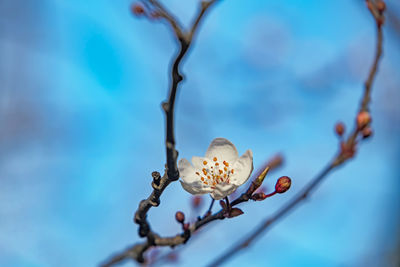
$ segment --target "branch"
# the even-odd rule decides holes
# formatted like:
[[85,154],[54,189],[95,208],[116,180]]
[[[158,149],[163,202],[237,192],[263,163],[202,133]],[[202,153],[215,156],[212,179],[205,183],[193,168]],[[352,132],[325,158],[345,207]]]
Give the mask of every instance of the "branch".
[[[220,202],[220,203],[223,208],[217,212],[211,215],[205,216],[201,218],[199,217],[197,221],[191,225],[182,223],[183,232],[171,237],[162,237],[151,231],[149,232],[147,241],[142,242],[135,245],[116,255],[103,264],[102,267],[107,267],[128,259],[133,259],[139,262],[144,262],[143,254],[152,246],[169,246],[173,248],[178,245],[186,243],[195,232],[204,226],[216,220],[222,220],[226,218],[231,218],[240,215],[241,210],[232,207],[244,202],[251,200],[263,200],[266,198],[275,194],[275,192],[268,195],[263,195],[267,197],[260,199],[256,199],[254,196],[264,193],[257,193],[253,194],[259,187],[266,176],[270,168],[266,167],[262,173],[253,180],[246,192],[237,198],[228,206],[224,205]],[[274,168],[278,167],[281,164],[276,164],[278,157],[274,157],[271,163],[275,163]],[[279,184],[280,178],[277,184]],[[285,191],[289,188],[288,186]]]
[[[143,254],[150,246],[164,246],[173,243],[184,243],[188,238],[188,230],[181,236],[177,236],[169,238],[160,238],[157,234],[153,232],[147,219],[147,214],[151,207],[157,207],[160,203],[160,197],[165,189],[170,183],[179,179],[179,172],[177,166],[177,161],[178,153],[175,147],[174,122],[174,109],[177,90],[180,83],[183,79],[180,69],[180,65],[192,43],[193,38],[198,29],[199,24],[207,11],[212,5],[216,3],[216,0],[202,1],[200,10],[196,16],[193,25],[188,32],[184,32],[181,25],[173,15],[157,0],[149,0],[144,3],[146,7],[156,12],[155,14],[166,20],[171,26],[179,43],[179,51],[173,62],[171,70],[171,84],[170,86],[168,100],[162,104],[166,119],[166,169],[162,178],[159,172],[152,172],[153,180],[152,184],[153,190],[149,197],[141,201],[134,217],[135,223],[139,225],[138,236],[148,238],[145,242],[127,249],[124,253],[116,256],[102,266],[110,266],[127,258],[132,258],[139,262],[144,262]],[[138,12],[137,7],[134,11],[137,15],[145,13],[142,6]]]
[[361,120],[365,117],[360,115],[369,111],[370,95],[373,82],[376,76],[378,65],[382,56],[382,52],[383,37],[382,26],[384,17],[383,14],[385,7],[382,1],[373,2],[367,0],[367,4],[376,22],[377,36],[375,57],[364,86],[364,90],[359,111],[356,122],[355,128],[346,141],[341,143],[341,147],[337,154],[329,164],[295,196],[275,214],[265,220],[251,232],[240,242],[233,246],[218,257],[208,266],[219,266],[238,254],[241,250],[246,248],[275,224],[282,219],[302,203],[327,177],[332,171],[343,164],[354,156],[356,150],[357,138],[365,138],[365,131],[368,127],[370,120]]
[[[282,166],[284,160],[282,155],[280,154],[276,154],[264,163],[260,169],[254,172],[253,172],[251,180],[252,181],[251,185],[255,181],[257,177],[259,177],[268,167],[268,173],[270,173]],[[176,249],[170,251],[151,260],[151,262],[147,262],[148,266],[154,266],[158,264],[161,262],[169,260],[171,258],[176,257],[179,253],[180,251]],[[204,216],[204,217],[208,216],[212,214],[212,207],[215,202],[213,198],[210,206]],[[196,231],[192,233],[190,238],[193,239],[195,235],[197,238],[201,232],[202,231]],[[235,206],[237,201],[236,199],[232,202]],[[185,247],[181,246],[178,248],[182,249]],[[249,190],[248,188],[246,192]],[[259,193],[257,194],[261,194],[263,193]],[[239,198],[242,197],[241,195]],[[250,197],[247,198],[250,199]]]

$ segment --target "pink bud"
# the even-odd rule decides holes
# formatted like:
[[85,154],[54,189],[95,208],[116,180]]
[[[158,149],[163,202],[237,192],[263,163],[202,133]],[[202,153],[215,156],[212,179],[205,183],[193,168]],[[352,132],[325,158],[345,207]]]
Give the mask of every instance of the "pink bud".
[[357,116],[357,126],[360,130],[366,127],[371,121],[371,117],[369,113],[370,112],[365,111],[361,111]]
[[335,126],[335,131],[338,136],[342,136],[344,134],[345,130],[345,126],[342,122],[338,122]]
[[183,212],[180,211],[176,212],[175,217],[175,218],[179,223],[183,223],[185,219],[185,216]]
[[134,15],[139,16],[144,14],[145,12],[144,7],[141,5],[136,3],[131,6],[131,11]]
[[279,178],[275,186],[275,191],[280,194],[285,192],[290,188],[291,184],[291,180],[290,178],[286,176],[283,176]]

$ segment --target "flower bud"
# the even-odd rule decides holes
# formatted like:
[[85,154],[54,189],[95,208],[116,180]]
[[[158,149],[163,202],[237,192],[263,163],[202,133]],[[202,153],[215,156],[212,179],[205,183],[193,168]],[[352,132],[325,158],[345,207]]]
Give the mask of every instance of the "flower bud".
[[176,221],[180,222],[178,223],[183,223],[185,219],[185,216],[183,212],[179,211],[177,213],[176,211],[175,217]]
[[368,128],[363,129],[362,134],[363,138],[365,139],[371,136],[373,132],[371,128],[370,127],[366,127]]
[[335,131],[338,136],[342,136],[344,134],[345,130],[345,125],[341,122],[337,122],[339,123],[336,123],[335,127]]
[[144,7],[141,5],[136,3],[131,6],[131,11],[134,15],[139,16],[144,14],[145,12]]
[[358,129],[362,129],[366,127],[371,121],[371,117],[369,113],[370,112],[365,111],[361,111],[357,116],[357,125]]
[[201,205],[203,201],[202,197],[200,196],[196,196],[198,195],[194,196],[193,195],[191,203],[193,208],[196,209],[198,209]]
[[291,180],[290,178],[286,176],[283,176],[279,178],[275,186],[275,189],[276,193],[280,193],[280,194],[285,192],[290,188],[291,184]]
[[379,12],[381,12],[381,13],[385,11],[386,7],[386,5],[384,1],[380,0],[376,3],[376,6]]

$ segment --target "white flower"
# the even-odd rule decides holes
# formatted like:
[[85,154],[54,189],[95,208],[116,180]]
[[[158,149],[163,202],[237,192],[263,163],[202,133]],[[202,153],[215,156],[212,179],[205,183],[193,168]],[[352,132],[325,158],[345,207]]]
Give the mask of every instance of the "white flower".
[[210,193],[213,198],[217,200],[224,198],[232,193],[241,185],[247,181],[253,169],[253,159],[252,150],[247,150],[239,159],[237,149],[230,141],[224,138],[216,138],[211,143],[204,157],[192,157],[193,166],[187,159],[181,159],[178,164],[179,171],[183,188],[190,193],[196,195]]

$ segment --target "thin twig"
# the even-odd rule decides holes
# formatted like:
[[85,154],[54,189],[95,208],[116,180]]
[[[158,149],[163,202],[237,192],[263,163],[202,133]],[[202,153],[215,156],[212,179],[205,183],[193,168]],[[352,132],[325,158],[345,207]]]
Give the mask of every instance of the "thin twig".
[[180,69],[180,65],[192,43],[193,38],[198,29],[199,24],[207,10],[216,2],[216,0],[202,1],[200,11],[195,17],[193,25],[187,33],[183,31],[182,27],[175,17],[157,0],[148,0],[147,4],[156,11],[158,15],[165,19],[171,26],[179,43],[179,51],[173,62],[171,70],[171,84],[170,86],[168,100],[162,104],[166,119],[166,169],[162,178],[158,172],[153,172],[153,181],[152,183],[153,191],[147,199],[141,201],[137,210],[135,213],[134,220],[139,226],[138,232],[140,237],[146,237],[146,241],[136,245],[117,255],[101,266],[111,266],[126,259],[131,258],[139,262],[144,262],[144,254],[149,247],[154,246],[172,246],[175,244],[185,243],[190,236],[191,230],[187,230],[183,233],[174,237],[168,237],[162,238],[152,231],[149,223],[147,220],[147,213],[151,207],[157,207],[160,203],[160,197],[165,189],[170,183],[179,179],[179,172],[177,166],[177,161],[178,153],[175,147],[174,122],[174,110],[177,90],[180,83],[183,79]]
[[[191,235],[204,226],[216,220],[222,220],[230,217],[229,211],[222,209],[211,215],[201,218],[194,223],[190,225],[188,229],[184,230],[183,232],[171,237],[162,237],[151,231],[149,231],[147,240],[141,243],[139,243],[127,249],[123,252],[116,255],[101,266],[106,267],[111,266],[114,264],[129,259],[133,259],[139,262],[144,262],[144,257],[143,255],[146,250],[153,246],[167,246],[174,247],[178,245],[186,243],[189,239]],[[231,203],[230,208],[244,202],[251,200],[251,196],[258,188],[265,177],[270,167],[267,167],[259,176],[255,178],[245,193],[240,196]],[[244,195],[248,195],[245,198]]]
[[[268,170],[268,174],[282,166],[284,160],[282,154],[276,154],[263,164],[261,168],[257,171],[252,173],[251,184],[252,184],[256,181],[258,177]],[[177,255],[180,251],[176,249],[168,252],[152,260],[149,266],[153,265],[158,264],[163,261],[170,258],[170,256]],[[242,202],[247,201],[252,197],[250,196],[244,198],[243,194],[233,201],[233,205],[237,205],[239,200]],[[215,202],[213,198],[208,209],[203,218],[211,215],[212,208]],[[249,194],[249,192],[253,192],[256,190],[254,185],[250,185],[250,187],[246,190],[244,194]],[[194,231],[191,235],[192,240],[194,236],[198,237],[200,232],[201,231]],[[277,192],[272,193],[265,196],[266,198],[272,196]],[[182,249],[185,247],[181,246],[178,248]],[[199,220],[202,220],[201,216]]]
[[[247,247],[260,237],[275,224],[282,219],[302,203],[325,179],[333,170],[342,165],[348,160],[352,158],[354,154],[353,153],[349,154],[345,152],[342,148],[327,167],[326,167],[313,179],[295,196],[284,205],[281,209],[269,218],[265,220],[249,233],[244,239],[233,246],[219,256],[214,260],[208,266],[212,267],[221,265],[235,256],[242,250]],[[364,86],[364,90],[359,111],[360,112],[369,110],[370,95],[373,82],[376,76],[378,65],[382,56],[383,35],[381,22],[383,19],[383,10],[377,10],[377,5],[372,5],[373,10],[371,10],[377,24],[377,30],[376,51],[373,63]],[[362,130],[356,125],[353,131],[349,136],[346,142],[346,147],[354,150],[357,143],[357,137],[360,136]]]

